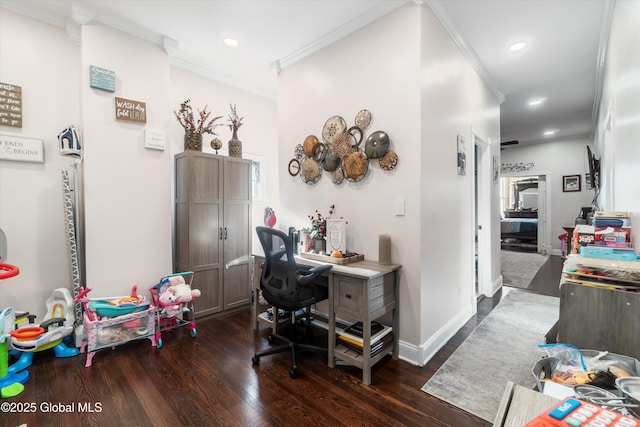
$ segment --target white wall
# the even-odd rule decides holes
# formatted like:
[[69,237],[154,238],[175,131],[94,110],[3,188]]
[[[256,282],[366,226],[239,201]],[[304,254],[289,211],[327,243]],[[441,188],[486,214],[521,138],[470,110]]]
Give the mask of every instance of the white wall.
[[[474,150],[471,129],[486,142],[494,143],[485,155],[488,160],[498,151],[496,147],[500,139],[499,118],[499,103],[428,7],[421,7],[421,74],[420,78],[421,100],[421,138],[420,147],[421,202],[419,310],[421,314],[420,345],[419,360],[426,361],[458,330],[475,310],[474,242],[473,157]],[[457,135],[461,135],[466,139],[467,175],[457,175]],[[498,200],[496,183],[485,182],[489,187],[485,193],[491,197],[490,205],[495,212]],[[500,275],[498,254],[484,253],[498,262],[491,264],[490,281]],[[484,232],[494,242],[486,246],[495,252],[498,242],[490,224],[484,224]]]
[[[336,204],[336,215],[347,219],[348,250],[364,253],[366,259],[378,260],[378,234],[389,233],[392,237],[392,261],[403,265],[400,281],[400,323],[401,357],[419,365],[465,322],[471,313],[473,285],[472,176],[461,177],[456,174],[456,134],[464,134],[470,142],[472,125],[484,138],[499,141],[499,116],[497,103],[427,7],[410,4],[382,18],[348,37],[285,69],[280,73],[278,98],[280,137],[280,191],[283,212],[281,226],[308,227],[307,215],[319,211],[326,215],[330,205]],[[325,121],[333,115],[340,115],[352,126],[356,112],[364,108],[372,111],[373,121],[365,136],[376,130],[385,130],[392,139],[391,148],[399,154],[398,167],[390,172],[383,172],[375,162],[370,163],[368,175],[361,181],[334,185],[327,171],[316,185],[308,185],[288,175],[286,166],[294,153],[294,147],[312,133],[320,138]],[[400,199],[405,201],[405,216],[394,216],[394,202]]]
[[[573,226],[578,215],[581,207],[591,206],[595,191],[586,189],[585,180],[585,174],[589,172],[586,146],[589,145],[593,147],[593,143],[586,139],[552,141],[545,143],[506,147],[501,153],[501,164],[533,163],[535,167],[519,174],[528,176],[543,174],[548,174],[547,190],[550,194],[550,205],[547,212],[550,216],[551,238],[550,242],[553,248],[553,254],[561,255],[561,242],[556,236],[566,233],[562,226]],[[563,192],[562,179],[566,175],[581,175],[581,192]],[[510,174],[514,177],[518,174]]]
[[68,167],[73,161],[58,154],[57,135],[71,124],[78,125],[80,120],[78,103],[80,86],[79,49],[61,28],[37,22],[2,8],[0,15],[0,81],[22,87],[23,128],[0,126],[1,134],[44,140],[44,163],[29,163],[0,160],[0,226],[8,238],[8,262],[21,268],[18,276],[0,282],[0,309],[9,306],[41,316],[46,312],[45,302],[55,287],[70,287],[70,276],[67,255],[63,214],[61,170]]
[[[280,188],[282,209],[281,226],[303,228],[309,225],[308,216],[318,210],[325,216],[331,204],[336,206],[335,216],[347,219],[347,250],[365,254],[365,259],[378,260],[378,234],[387,233],[392,236],[392,261],[403,265],[400,281],[401,339],[416,344],[419,340],[420,316],[419,286],[420,280],[420,244],[417,238],[420,228],[420,142],[419,42],[420,38],[419,15],[416,8],[401,8],[338,42],[282,70],[278,81]],[[312,133],[322,140],[322,130],[327,118],[340,114],[351,127],[360,109],[368,109],[372,114],[371,126],[365,131],[365,139],[375,130],[385,130],[391,138],[391,147],[400,157],[395,170],[386,173],[373,161],[364,179],[356,183],[345,181],[339,186],[332,183],[330,174],[326,171],[316,185],[307,185],[298,177],[290,177],[285,167],[294,154],[294,148]],[[398,198],[405,201],[405,216],[394,216],[393,204]]]
[[[164,275],[170,273],[172,268],[171,247],[171,152],[168,148],[163,151],[144,148],[144,129],[167,132],[170,122],[169,107],[169,58],[159,47],[105,26],[89,24],[82,26],[81,54],[83,135],[84,139],[84,172],[86,271],[87,285],[93,289],[92,297],[130,294],[133,285],[137,285],[139,293],[144,293]],[[114,120],[114,96],[145,102],[147,110],[147,124]],[[116,73],[116,93],[90,88],[88,73],[90,64],[109,69]],[[167,146],[171,147],[171,139],[167,138]]]
[[632,219],[635,246],[640,247],[640,186],[640,125],[640,50],[640,33],[637,28],[637,24],[640,20],[640,2],[618,0],[615,4],[605,62],[605,68],[602,97],[597,122],[596,141],[597,155],[602,157],[603,190],[600,199],[600,206],[607,210],[636,212],[636,216]]

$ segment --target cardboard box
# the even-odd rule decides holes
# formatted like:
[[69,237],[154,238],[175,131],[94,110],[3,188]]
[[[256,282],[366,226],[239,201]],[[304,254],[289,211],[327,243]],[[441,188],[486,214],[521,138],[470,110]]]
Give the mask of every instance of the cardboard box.
[[604,227],[596,226],[594,228],[596,242],[604,242],[621,243],[630,242],[631,228],[608,227]]
[[572,248],[572,253],[576,254],[580,254],[580,247],[594,244],[596,240],[595,237],[595,230],[593,226],[587,225],[576,225],[573,235]]

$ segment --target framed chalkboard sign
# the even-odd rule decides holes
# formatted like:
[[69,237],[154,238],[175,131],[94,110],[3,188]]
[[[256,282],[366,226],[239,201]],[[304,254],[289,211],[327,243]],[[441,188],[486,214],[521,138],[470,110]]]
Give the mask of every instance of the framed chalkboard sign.
[[115,92],[115,72],[110,70],[91,65],[90,66],[90,87],[103,90],[110,92]]

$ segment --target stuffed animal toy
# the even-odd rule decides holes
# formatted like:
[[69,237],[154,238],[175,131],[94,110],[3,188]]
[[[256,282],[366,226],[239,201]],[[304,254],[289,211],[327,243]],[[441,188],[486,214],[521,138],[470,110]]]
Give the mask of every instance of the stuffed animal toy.
[[201,294],[200,290],[195,289],[191,289],[189,285],[185,283],[184,277],[180,275],[169,277],[169,282],[170,286],[166,289],[171,291],[174,295],[175,301],[179,303],[190,302],[194,298],[198,298]]
[[184,284],[173,285],[168,288],[172,290],[174,294],[175,300],[177,302],[183,303],[192,301],[195,298],[199,297],[202,293],[197,289],[191,289],[189,285],[182,283]]
[[175,293],[170,285],[159,297],[159,302],[165,306],[163,312],[166,317],[172,317],[176,316],[179,312],[180,306],[178,305],[172,305],[177,302],[176,300]]

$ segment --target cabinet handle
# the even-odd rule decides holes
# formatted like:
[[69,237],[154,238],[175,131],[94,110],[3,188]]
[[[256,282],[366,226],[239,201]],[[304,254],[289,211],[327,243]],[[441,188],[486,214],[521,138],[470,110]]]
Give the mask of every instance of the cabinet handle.
[[220,227],[219,230],[219,239],[222,240],[222,227]]
[[225,226],[224,231],[224,239],[227,240],[227,229]]
[[352,295],[351,297],[351,294],[345,294],[345,296],[347,299],[351,299]]

